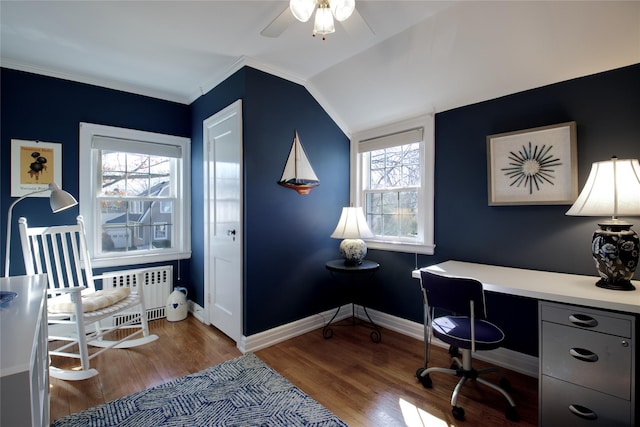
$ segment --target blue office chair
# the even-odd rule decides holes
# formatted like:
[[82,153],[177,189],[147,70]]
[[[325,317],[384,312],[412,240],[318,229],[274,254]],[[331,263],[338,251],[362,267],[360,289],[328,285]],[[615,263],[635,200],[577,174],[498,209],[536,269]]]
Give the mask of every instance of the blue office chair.
[[[514,401],[506,391],[509,387],[508,381],[503,378],[499,386],[479,377],[486,373],[500,371],[496,368],[476,370],[472,366],[472,352],[479,350],[491,350],[500,347],[505,337],[503,332],[500,328],[486,320],[486,311],[482,282],[469,278],[449,277],[421,270],[421,289],[423,294],[425,323],[425,367],[417,369],[416,376],[425,388],[432,388],[431,372],[439,372],[451,374],[460,377],[451,397],[452,412],[455,419],[464,420],[464,410],[457,405],[458,395],[463,385],[470,379],[485,385],[501,393],[509,401],[505,416],[512,421],[519,421]],[[452,368],[428,367],[430,337],[429,330],[436,337],[445,343],[450,345],[449,352],[452,356]],[[434,318],[435,307],[453,314]],[[458,356],[458,348],[462,353],[462,362]]]

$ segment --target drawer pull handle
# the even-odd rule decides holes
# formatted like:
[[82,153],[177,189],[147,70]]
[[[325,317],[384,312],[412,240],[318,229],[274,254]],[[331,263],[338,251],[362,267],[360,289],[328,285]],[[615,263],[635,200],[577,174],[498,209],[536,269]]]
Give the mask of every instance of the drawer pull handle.
[[573,314],[569,316],[569,321],[578,326],[589,327],[594,327],[598,325],[598,324],[597,320],[589,316],[582,314]]
[[569,405],[569,410],[575,415],[582,418],[589,420],[595,420],[598,418],[596,413],[587,408],[580,405],[576,405],[573,404]]
[[599,360],[598,355],[588,350],[579,348],[571,348],[569,352],[571,356],[579,360],[587,362],[595,362]]

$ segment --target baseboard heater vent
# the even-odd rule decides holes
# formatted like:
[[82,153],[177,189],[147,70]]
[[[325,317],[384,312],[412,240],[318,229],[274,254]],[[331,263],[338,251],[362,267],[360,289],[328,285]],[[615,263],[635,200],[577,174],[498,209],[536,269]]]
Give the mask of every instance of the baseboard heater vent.
[[[103,288],[108,289],[123,286],[129,286],[135,289],[139,286],[136,280],[136,276],[140,278],[140,283],[143,287],[143,294],[146,310],[147,320],[156,320],[166,317],[166,304],[172,288],[173,272],[173,265],[109,272],[109,275],[116,274],[103,282]],[[137,316],[130,311],[124,311],[112,317],[113,326],[123,324]]]

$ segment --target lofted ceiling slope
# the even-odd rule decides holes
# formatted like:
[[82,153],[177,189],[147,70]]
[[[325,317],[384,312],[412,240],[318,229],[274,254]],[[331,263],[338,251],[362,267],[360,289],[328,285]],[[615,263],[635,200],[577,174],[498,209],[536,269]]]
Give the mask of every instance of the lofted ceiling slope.
[[336,25],[336,32],[323,40],[311,36],[312,24],[292,20],[280,37],[269,38],[259,34],[288,7],[288,1],[102,1],[96,0],[74,1],[0,1],[0,66],[83,82],[189,104],[246,64],[305,85],[344,131],[349,134],[416,115],[445,110],[573,78],[640,63],[640,1],[396,1],[356,0],[358,15]]

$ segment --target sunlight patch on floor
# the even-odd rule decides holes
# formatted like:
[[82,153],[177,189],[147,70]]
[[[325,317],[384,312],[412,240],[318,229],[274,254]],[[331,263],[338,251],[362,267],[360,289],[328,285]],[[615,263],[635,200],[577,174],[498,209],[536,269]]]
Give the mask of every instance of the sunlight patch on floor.
[[399,404],[407,427],[449,427],[446,421],[439,418],[421,409],[401,398],[399,400]]

